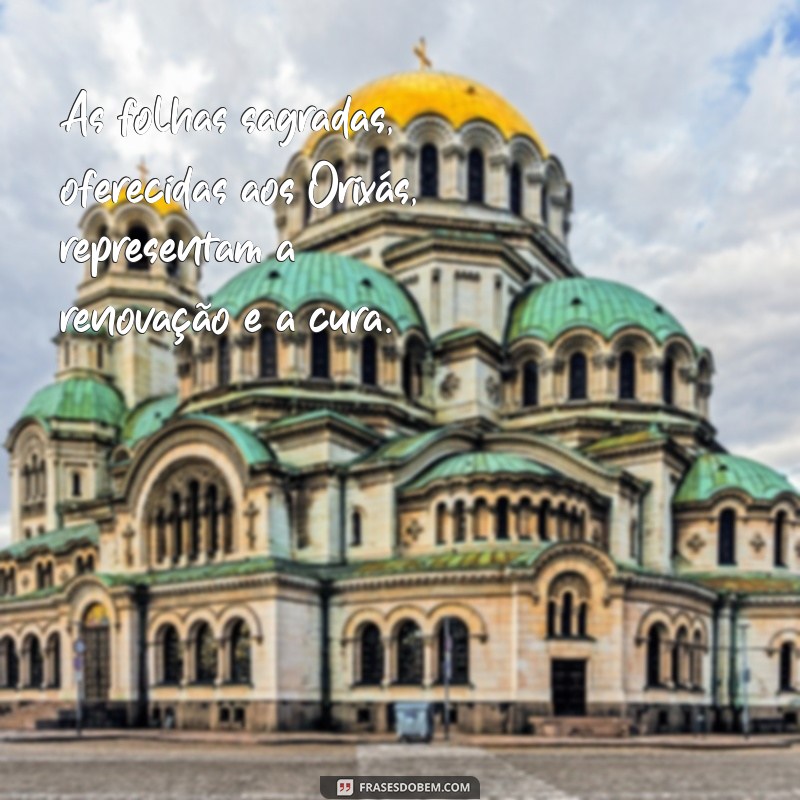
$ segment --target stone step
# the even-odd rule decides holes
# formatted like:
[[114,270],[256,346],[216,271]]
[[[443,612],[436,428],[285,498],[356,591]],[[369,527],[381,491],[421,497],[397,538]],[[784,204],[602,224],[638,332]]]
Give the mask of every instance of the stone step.
[[616,717],[594,717],[590,716],[576,717],[562,716],[536,717],[532,716],[527,719],[534,735],[550,738],[583,737],[588,738],[623,738],[631,735],[631,723],[629,719]]

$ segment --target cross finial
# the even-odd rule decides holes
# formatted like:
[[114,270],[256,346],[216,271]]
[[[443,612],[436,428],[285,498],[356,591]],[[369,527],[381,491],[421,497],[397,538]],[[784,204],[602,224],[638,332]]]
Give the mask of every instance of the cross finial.
[[139,171],[142,183],[146,183],[148,172],[147,166],[144,157],[142,157],[137,167]]
[[419,43],[413,48],[413,52],[417,57],[419,61],[419,68],[422,70],[428,69],[432,67],[432,63],[427,54],[425,37],[420,37]]

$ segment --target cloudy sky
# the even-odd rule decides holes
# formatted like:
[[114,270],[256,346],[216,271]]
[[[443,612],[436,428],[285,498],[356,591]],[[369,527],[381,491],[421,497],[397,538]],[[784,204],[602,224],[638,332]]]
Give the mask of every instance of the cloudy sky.
[[[796,411],[799,390],[800,298],[800,1],[689,0],[538,0],[534,2],[346,2],[220,3],[216,0],[177,2],[73,2],[0,1],[0,96],[3,102],[0,143],[2,313],[0,317],[0,424],[7,431],[33,391],[52,378],[58,311],[71,303],[80,268],[75,262],[58,263],[58,241],[76,233],[80,210],[59,205],[58,186],[90,166],[109,177],[130,174],[143,154],[153,175],[181,174],[190,163],[199,177],[228,177],[231,186],[279,175],[288,154],[273,136],[247,137],[235,123],[224,134],[158,135],[121,139],[110,123],[98,136],[65,135],[58,127],[80,87],[112,118],[129,94],[147,102],[160,93],[194,108],[227,106],[234,121],[247,105],[269,108],[328,105],[362,83],[384,74],[416,68],[410,48],[424,34],[435,68],[471,76],[503,94],[525,114],[564,164],[574,185],[576,211],[570,247],[584,273],[629,281],[664,302],[698,341],[714,350],[717,366],[712,412],[723,442],[734,451],[769,462],[800,482],[800,416]],[[200,229],[228,239],[250,239],[267,249],[276,244],[271,210],[246,207],[234,199],[222,207],[198,206],[192,213]],[[231,274],[232,269],[210,264],[204,286],[210,291]],[[8,481],[0,481],[0,537],[8,526]]]

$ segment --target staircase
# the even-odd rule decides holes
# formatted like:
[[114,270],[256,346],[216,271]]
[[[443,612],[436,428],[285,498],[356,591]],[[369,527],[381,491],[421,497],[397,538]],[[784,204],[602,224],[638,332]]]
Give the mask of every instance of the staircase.
[[617,717],[593,717],[589,716],[571,717],[567,716],[535,717],[528,717],[529,724],[534,735],[549,738],[625,738],[631,735],[631,723],[629,719]]

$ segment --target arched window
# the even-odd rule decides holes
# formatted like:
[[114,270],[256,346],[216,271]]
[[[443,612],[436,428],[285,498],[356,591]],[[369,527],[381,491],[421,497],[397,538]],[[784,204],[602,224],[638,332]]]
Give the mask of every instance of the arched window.
[[673,358],[668,356],[664,361],[663,368],[663,377],[662,392],[663,402],[667,405],[674,405],[674,389],[675,367],[675,363]]
[[774,527],[774,565],[777,567],[786,567],[785,550],[785,530],[786,512],[782,510],[775,516]]
[[218,340],[217,361],[217,385],[224,386],[230,382],[231,376],[230,343],[227,336],[220,336]]
[[454,542],[462,542],[466,541],[467,525],[467,517],[465,504],[463,500],[458,500],[454,505]]
[[215,483],[211,483],[206,487],[205,500],[205,507],[204,512],[208,520],[208,554],[213,557],[219,552],[220,546],[220,538],[219,523],[220,511],[218,503],[218,490]]
[[376,185],[380,183],[382,177],[390,168],[390,163],[389,152],[386,147],[380,146],[373,151],[372,164],[372,178]]
[[207,622],[200,622],[195,629],[194,648],[195,674],[195,682],[209,684],[215,682],[217,675],[217,643]]
[[692,684],[694,688],[702,688],[703,684],[703,638],[700,631],[696,631],[693,637],[692,644],[692,664],[691,668],[692,678]]
[[736,561],[735,554],[736,512],[732,509],[725,509],[720,513],[718,527],[718,561],[719,565],[735,565]]
[[558,609],[556,601],[553,599],[548,600],[547,615],[547,633],[548,637],[553,637],[557,636],[557,623]]
[[571,357],[569,363],[569,400],[579,400],[586,399],[587,395],[587,362],[585,354],[581,352],[576,352]]
[[98,343],[96,347],[96,364],[98,369],[100,370],[104,369],[104,346],[102,343]]
[[377,384],[377,346],[375,336],[367,335],[362,339],[361,348],[361,381],[364,385],[373,386]]
[[15,641],[10,636],[6,636],[0,642],[0,685],[4,688],[17,688],[19,681],[19,660]]
[[237,684],[249,684],[251,680],[251,637],[248,625],[241,618],[232,625],[229,644],[229,662],[230,682]]
[[72,473],[72,497],[77,498],[81,497],[82,492],[81,479],[81,473],[76,471]]
[[422,395],[423,387],[425,348],[421,341],[415,337],[409,340],[406,344],[402,365],[402,382],[404,393],[409,400],[416,400]]
[[673,685],[677,687],[683,687],[687,686],[689,682],[688,668],[689,655],[688,640],[688,632],[686,628],[682,626],[678,631],[673,645],[671,657],[672,675]]
[[521,216],[523,212],[523,194],[522,171],[520,165],[516,162],[511,165],[509,176],[509,207],[512,213],[516,215]]
[[60,637],[58,633],[54,632],[48,637],[46,647],[46,662],[47,684],[49,688],[60,688],[61,684],[61,658]]
[[181,498],[179,492],[173,492],[171,499],[171,509],[169,514],[172,530],[172,561],[177,562],[183,554],[183,547]]
[[189,515],[189,560],[196,560],[200,553],[201,544],[200,541],[200,491],[199,482],[195,480],[191,480],[188,487],[189,499],[188,507]]
[[537,521],[538,533],[540,541],[549,541],[550,537],[550,527],[549,523],[550,519],[550,501],[545,499],[540,502],[537,513],[538,520]]
[[327,328],[320,331],[312,332],[311,337],[311,378],[328,379],[330,376],[329,351],[329,340]]
[[44,664],[40,642],[38,638],[31,634],[28,637],[23,647],[23,651],[27,657],[27,665],[28,669],[27,682],[27,686],[31,688],[39,688],[43,685],[44,675]]
[[340,192],[338,191],[342,186],[345,180],[344,174],[345,168],[344,162],[342,160],[338,160],[334,163],[334,167],[336,174],[336,179],[338,183],[337,192],[331,205],[332,213],[337,213],[343,209],[343,201]]
[[478,148],[471,148],[468,154],[467,163],[468,172],[467,177],[468,202],[484,203],[484,157],[482,151]]
[[663,682],[662,677],[661,661],[662,651],[662,641],[664,637],[665,630],[660,623],[653,624],[648,632],[646,658],[647,656],[647,686],[652,688],[661,686]]
[[131,243],[138,242],[139,246],[138,259],[135,261],[128,258],[128,270],[149,271],[149,261],[144,255],[144,247],[150,237],[149,232],[146,227],[140,224],[134,224],[128,230],[128,235],[131,239]]
[[438,633],[438,642],[439,660],[438,679],[444,684],[449,670],[449,683],[453,685],[465,685],[469,683],[469,632],[465,623],[459,617],[449,617],[441,621]]
[[303,209],[303,224],[306,225],[310,222],[313,206],[311,200],[311,191],[310,182],[306,181],[304,186]]
[[780,651],[779,678],[779,691],[793,691],[794,687],[794,645],[790,642],[786,642],[781,645]]
[[542,224],[547,226],[549,222],[549,199],[547,186],[543,185],[541,190],[540,199],[540,212]]
[[396,642],[397,664],[397,680],[398,684],[413,685],[421,684],[423,680],[423,644],[420,630],[417,624],[411,620],[402,621],[397,629]]
[[495,511],[496,523],[496,540],[507,540],[509,537],[509,499],[502,497],[497,500]]
[[571,592],[565,592],[561,599],[561,636],[570,638],[573,634],[573,596]]
[[584,600],[579,606],[577,620],[577,633],[578,637],[583,638],[587,637],[588,605]]
[[421,148],[420,155],[420,197],[438,197],[438,152],[436,146],[431,144],[426,144]]
[[635,399],[636,395],[636,360],[634,354],[630,351],[625,351],[620,355],[619,362],[619,390],[618,394],[620,399]]
[[174,249],[174,258],[166,263],[166,272],[169,277],[174,278],[179,275],[180,267],[181,263],[178,258],[178,249],[182,243],[180,235],[177,232],[173,231],[169,235],[169,240],[173,243]]
[[351,516],[351,542],[352,546],[360,546],[362,543],[362,519],[360,511],[354,510]]
[[439,502],[436,507],[435,530],[436,544],[446,544],[447,540],[447,510],[445,502]]
[[523,382],[523,407],[533,407],[538,405],[539,387],[539,380],[538,363],[532,359],[524,363],[522,376]]
[[372,623],[367,623],[362,626],[359,643],[360,669],[359,683],[366,685],[379,685],[383,682],[384,666],[384,650],[380,632],[377,626]]
[[275,378],[277,374],[277,348],[276,331],[269,325],[264,325],[259,333],[259,374],[261,378]]
[[181,653],[181,645],[177,631],[173,625],[165,625],[161,632],[161,667],[162,683],[170,685],[178,685],[183,678],[183,665]]

